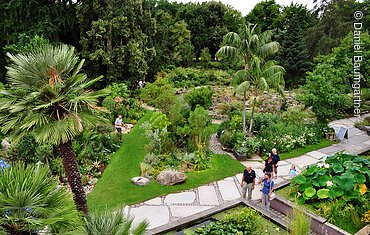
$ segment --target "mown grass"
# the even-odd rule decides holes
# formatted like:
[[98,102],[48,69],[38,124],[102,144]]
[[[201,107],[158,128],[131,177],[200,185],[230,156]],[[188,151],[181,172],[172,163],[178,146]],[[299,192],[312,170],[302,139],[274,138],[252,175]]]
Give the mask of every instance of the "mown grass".
[[316,144],[308,145],[304,146],[304,147],[292,150],[286,153],[283,153],[279,154],[281,159],[282,160],[298,157],[303,155],[309,152],[313,151],[330,146],[336,143],[335,141],[327,140],[325,139],[320,142]]
[[117,209],[121,208],[125,205],[138,203],[158,196],[192,188],[230,176],[231,176],[243,171],[244,166],[226,155],[213,155],[211,161],[213,166],[209,169],[204,171],[192,172],[187,173],[188,177],[185,183],[173,186],[163,186],[157,183],[153,180],[145,187],[136,186],[129,180],[136,176],[140,176],[140,165],[145,155],[144,145],[148,142],[143,134],[144,130],[139,127],[142,123],[150,119],[153,112],[147,112],[145,115],[132,130],[129,134],[123,136],[123,143],[118,151],[112,157],[111,162],[106,169],[102,177],[97,184],[92,192],[88,196],[88,206],[91,211],[96,211],[110,209]]

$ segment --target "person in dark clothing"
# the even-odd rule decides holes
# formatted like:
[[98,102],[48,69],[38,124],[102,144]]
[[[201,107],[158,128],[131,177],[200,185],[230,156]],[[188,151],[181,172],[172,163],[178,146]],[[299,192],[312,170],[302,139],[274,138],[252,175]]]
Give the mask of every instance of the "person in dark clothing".
[[277,172],[278,162],[280,161],[280,157],[277,153],[277,151],[274,147],[272,150],[271,157],[272,155],[272,160],[274,164],[274,177],[276,180],[277,176]]
[[246,193],[248,190],[248,195],[247,199],[250,200],[252,199],[252,190],[254,190],[255,184],[256,175],[254,170],[252,170],[251,165],[248,164],[245,169],[243,174],[241,183],[242,191],[242,197],[245,198],[246,198]]
[[264,167],[264,168],[263,172],[265,173],[269,172],[273,177],[274,167],[274,162],[273,162],[271,154],[269,154],[269,156],[267,160],[265,160]]

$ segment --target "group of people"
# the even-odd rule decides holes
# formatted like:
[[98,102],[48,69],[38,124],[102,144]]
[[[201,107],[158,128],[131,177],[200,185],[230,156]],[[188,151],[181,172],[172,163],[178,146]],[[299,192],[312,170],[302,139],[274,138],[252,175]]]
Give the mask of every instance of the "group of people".
[[[262,203],[262,207],[263,207],[269,210],[270,206],[270,201],[273,197],[274,188],[275,184],[273,180],[277,178],[277,174],[278,162],[280,161],[280,157],[277,153],[277,149],[273,148],[267,159],[264,163],[264,169],[263,167],[264,177],[259,178],[258,184],[263,184],[261,190],[262,194],[261,199]],[[242,197],[246,199],[246,194],[248,200],[252,200],[252,192],[255,188],[256,180],[256,172],[252,169],[251,165],[247,164],[243,174],[241,182],[242,192]],[[297,173],[296,169],[294,165],[292,165],[289,174],[292,179]]]

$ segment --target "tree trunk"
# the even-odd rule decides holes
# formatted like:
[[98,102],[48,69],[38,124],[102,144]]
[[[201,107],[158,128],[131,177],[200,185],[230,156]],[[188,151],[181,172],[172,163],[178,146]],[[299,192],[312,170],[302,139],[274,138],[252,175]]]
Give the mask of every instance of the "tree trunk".
[[243,103],[243,132],[245,136],[246,133],[246,90],[244,90]]
[[250,120],[249,133],[252,133],[252,128],[253,124],[254,114],[255,108],[256,96],[254,96],[253,101],[252,107],[252,111]]
[[107,45],[107,50],[108,52],[112,52],[113,48],[112,43],[112,24],[110,21],[108,34]]
[[85,193],[82,185],[80,172],[79,172],[77,160],[74,152],[72,148],[72,144],[71,141],[67,141],[69,142],[59,144],[59,149],[62,156],[62,160],[67,177],[69,184],[74,195],[74,199],[77,209],[85,214],[89,213],[88,212],[87,202]]

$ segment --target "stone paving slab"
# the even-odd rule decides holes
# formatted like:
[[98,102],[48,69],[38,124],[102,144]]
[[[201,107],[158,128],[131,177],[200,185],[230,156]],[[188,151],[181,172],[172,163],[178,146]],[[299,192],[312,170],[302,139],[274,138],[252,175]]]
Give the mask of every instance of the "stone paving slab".
[[145,220],[149,221],[149,225],[148,229],[154,228],[168,223],[170,220],[170,216],[169,211],[167,206],[148,206],[144,205],[136,208],[131,208],[129,216],[134,216],[134,220],[133,224],[137,224],[142,221]]
[[320,159],[327,156],[327,154],[322,153],[318,151],[312,151],[305,154],[316,159]]
[[218,205],[221,203],[219,203],[215,187],[213,186],[202,186],[198,188],[198,192],[200,205]]
[[287,165],[291,165],[291,163],[286,160],[282,160],[278,162],[279,167],[280,166]]
[[303,168],[310,165],[317,163],[319,160],[314,158],[307,155],[305,155],[295,158],[285,160],[291,163],[295,165],[302,169]]
[[167,195],[164,200],[165,205],[166,204],[170,204],[183,203],[190,204],[194,202],[196,198],[195,192],[193,191],[189,191],[191,192],[184,192],[172,194]]
[[254,169],[256,174],[256,178],[264,177],[264,174],[262,169]]
[[240,173],[235,176],[236,177],[239,184],[241,183],[243,175],[243,173]]
[[248,161],[250,162],[246,161],[241,161],[243,162],[239,162],[245,166],[248,164],[250,164],[252,168],[253,169],[257,168],[261,168],[263,167],[263,163],[262,163],[258,161]]
[[328,154],[326,155],[331,155],[342,150],[342,149],[336,146],[332,146],[334,145],[330,146],[317,150],[318,151],[321,153]]
[[173,217],[177,217],[178,218],[190,216],[197,213],[201,212],[208,209],[212,208],[212,206],[177,206],[173,205],[175,206],[170,206],[170,210]]
[[289,175],[289,174],[291,167],[292,164],[286,165],[281,166],[280,163],[277,169],[277,175],[280,176],[285,176]]
[[240,197],[240,194],[238,189],[234,181],[230,181],[220,180],[222,181],[218,181],[217,183],[219,187],[220,192],[223,199],[223,200],[227,201],[236,199]]
[[154,198],[150,200],[144,202],[144,204],[149,205],[162,205],[162,199],[159,197],[155,198]]

